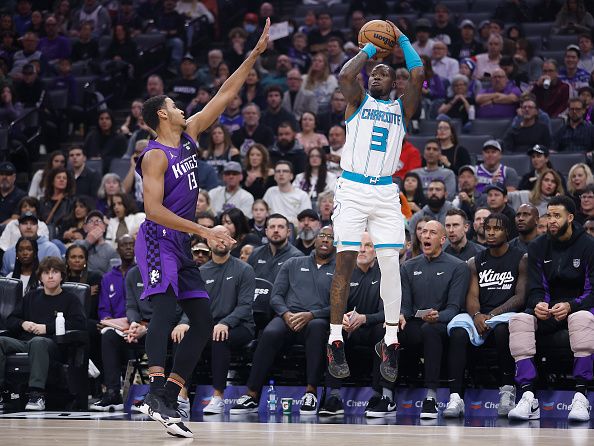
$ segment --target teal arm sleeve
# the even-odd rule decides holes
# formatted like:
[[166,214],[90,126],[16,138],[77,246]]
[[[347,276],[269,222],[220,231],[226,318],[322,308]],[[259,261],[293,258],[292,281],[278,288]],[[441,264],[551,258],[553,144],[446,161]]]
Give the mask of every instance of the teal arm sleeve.
[[398,40],[400,47],[402,48],[407,68],[410,71],[415,68],[424,66],[421,59],[412,46],[409,40],[405,35],[401,35]]
[[369,59],[370,59],[376,54],[377,50],[377,49],[373,44],[369,43],[368,43],[360,50],[366,53]]

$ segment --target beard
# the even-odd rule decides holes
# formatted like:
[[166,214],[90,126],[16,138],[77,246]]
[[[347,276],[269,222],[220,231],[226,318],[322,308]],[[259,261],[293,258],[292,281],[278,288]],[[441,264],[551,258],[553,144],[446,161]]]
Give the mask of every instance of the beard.
[[440,198],[430,197],[427,201],[428,206],[433,209],[438,209],[442,208],[446,200],[444,195],[444,197]]
[[317,235],[317,231],[316,231],[312,229],[306,229],[308,230],[303,230],[298,233],[298,238],[308,242],[314,240]]
[[316,250],[316,257],[318,257],[320,259],[325,260],[329,258],[333,255],[333,251],[323,252],[321,253]]
[[519,234],[524,235],[530,234],[536,227],[536,226],[531,227],[527,227],[527,226],[523,228],[525,229],[520,230],[520,229],[517,230]]
[[561,238],[566,234],[569,229],[569,222],[566,221],[559,229],[556,234],[551,233],[550,229],[547,230],[547,233],[553,238],[557,240]]
[[282,246],[286,241],[288,239],[284,238],[282,238],[277,240],[269,239],[269,243],[270,243],[276,247]]
[[219,249],[217,248],[212,248],[212,253],[218,256],[220,256],[222,257],[226,255],[230,252],[231,249],[226,247],[226,248]]
[[277,145],[281,151],[287,151],[294,147],[294,141],[287,142],[285,141],[279,141],[278,140]]

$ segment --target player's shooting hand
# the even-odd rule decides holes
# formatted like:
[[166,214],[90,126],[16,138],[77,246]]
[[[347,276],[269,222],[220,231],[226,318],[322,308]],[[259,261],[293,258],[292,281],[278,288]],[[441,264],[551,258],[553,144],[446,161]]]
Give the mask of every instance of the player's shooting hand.
[[261,36],[259,40],[254,48],[253,52],[255,56],[259,56],[261,54],[266,50],[268,46],[269,36],[270,22],[270,18],[267,18],[265,26]]
[[391,25],[394,31],[396,40],[397,42],[401,35],[403,35],[402,31],[392,22],[388,20],[386,20],[387,23]]

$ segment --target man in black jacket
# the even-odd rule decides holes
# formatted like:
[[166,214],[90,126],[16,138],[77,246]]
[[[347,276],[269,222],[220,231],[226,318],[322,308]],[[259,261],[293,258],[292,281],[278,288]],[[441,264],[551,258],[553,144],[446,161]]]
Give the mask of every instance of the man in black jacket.
[[570,347],[574,354],[574,365],[573,374],[576,381],[576,390],[568,417],[570,421],[589,421],[589,404],[586,394],[586,387],[592,379],[592,355],[594,351],[594,294],[591,286],[594,281],[594,240],[578,225],[574,223],[576,208],[572,199],[564,195],[551,198],[547,208],[548,232],[531,242],[528,247],[528,276],[527,309],[511,318],[509,323],[510,339],[510,351],[516,362],[516,384],[523,397],[508,415],[510,419],[523,420],[538,419],[540,415],[539,404],[533,393],[533,383],[537,374],[533,359],[536,353],[536,338],[540,345],[554,345],[564,348]]
[[66,266],[60,258],[50,256],[42,260],[37,271],[37,275],[43,285],[43,289],[34,290],[18,301],[16,308],[7,320],[8,329],[15,338],[7,337],[0,337],[0,389],[5,385],[6,356],[16,353],[28,353],[31,372],[29,378],[29,400],[26,406],[26,410],[45,411],[45,402],[44,393],[51,360],[59,360],[60,354],[58,346],[51,337],[56,334],[56,315],[61,312],[65,318],[65,330],[86,330],[86,320],[81,302],[76,296],[62,289],[61,284],[66,276]]

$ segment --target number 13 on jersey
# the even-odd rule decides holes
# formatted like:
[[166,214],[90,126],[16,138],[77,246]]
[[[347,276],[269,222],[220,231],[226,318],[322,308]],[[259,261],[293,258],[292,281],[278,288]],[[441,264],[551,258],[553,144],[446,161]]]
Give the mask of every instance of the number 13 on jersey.
[[370,146],[370,150],[382,152],[386,153],[388,139],[389,131],[388,129],[380,126],[373,126],[371,139]]
[[188,174],[189,188],[190,191],[195,189],[198,188],[198,184],[195,176],[195,172],[191,172]]

